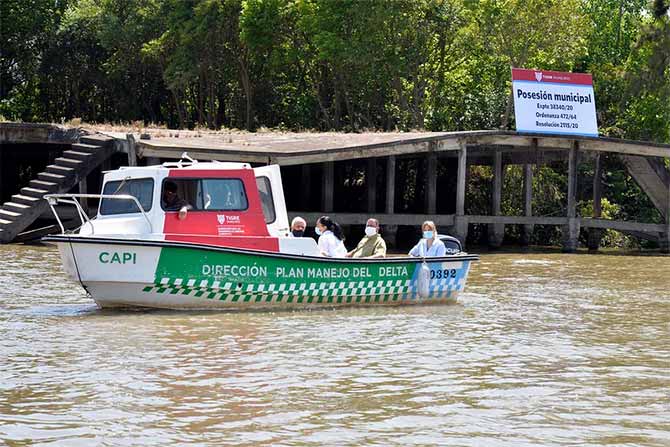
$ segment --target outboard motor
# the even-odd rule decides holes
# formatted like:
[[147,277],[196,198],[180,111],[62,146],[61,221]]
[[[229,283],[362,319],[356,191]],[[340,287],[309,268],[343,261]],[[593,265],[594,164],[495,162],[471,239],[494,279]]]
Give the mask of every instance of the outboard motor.
[[458,239],[452,236],[446,235],[438,235],[438,239],[442,241],[445,245],[447,254],[456,254],[462,252],[462,245]]

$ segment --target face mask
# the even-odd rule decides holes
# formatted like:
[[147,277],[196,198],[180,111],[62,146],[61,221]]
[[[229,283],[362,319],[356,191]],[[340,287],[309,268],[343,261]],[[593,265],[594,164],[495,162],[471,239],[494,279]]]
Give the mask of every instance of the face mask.
[[294,237],[302,237],[304,233],[304,230],[292,230],[292,233]]
[[433,237],[433,231],[429,231],[431,230],[427,231],[424,231],[423,234],[423,238],[428,239],[432,239]]
[[366,226],[365,231],[365,233],[369,238],[377,233],[377,229],[375,227],[367,226]]
[[315,227],[315,232],[317,235],[321,235],[322,233],[322,232],[319,227]]

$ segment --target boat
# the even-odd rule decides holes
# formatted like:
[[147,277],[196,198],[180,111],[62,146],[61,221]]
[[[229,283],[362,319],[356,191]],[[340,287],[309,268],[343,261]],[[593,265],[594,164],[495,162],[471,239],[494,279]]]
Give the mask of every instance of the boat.
[[[442,257],[418,258],[402,256],[373,259],[321,257],[316,242],[312,237],[291,237],[279,165],[252,167],[246,163],[216,162],[197,162],[184,153],[179,161],[144,167],[124,167],[104,173],[101,194],[51,194],[45,196],[60,226],[61,233],[44,237],[43,242],[57,245],[65,271],[103,308],[128,307],[178,309],[233,309],[237,310],[454,303],[464,289],[470,266],[479,257],[457,250]],[[76,230],[66,231],[58,211],[62,206],[75,206],[81,224]],[[96,216],[90,219],[81,202],[95,199],[99,202]]]

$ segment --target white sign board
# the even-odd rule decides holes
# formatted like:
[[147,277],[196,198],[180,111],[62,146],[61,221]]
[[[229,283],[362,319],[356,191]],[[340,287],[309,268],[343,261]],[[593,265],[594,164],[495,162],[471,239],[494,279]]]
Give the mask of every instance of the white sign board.
[[512,68],[512,85],[514,100],[516,127],[517,132],[591,136],[598,137],[595,101],[591,75],[583,73],[570,73]]

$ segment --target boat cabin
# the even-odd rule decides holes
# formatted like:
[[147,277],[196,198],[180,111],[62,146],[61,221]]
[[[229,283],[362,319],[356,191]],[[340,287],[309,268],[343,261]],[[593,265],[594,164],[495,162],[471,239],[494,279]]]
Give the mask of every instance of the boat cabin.
[[[108,236],[156,240],[164,240],[306,255],[318,255],[317,243],[311,238],[293,238],[290,234],[279,165],[272,165],[254,168],[246,163],[199,162],[190,160],[145,167],[125,167],[105,173],[97,216],[81,228],[80,235]],[[115,198],[110,196],[133,196],[138,200]]]

